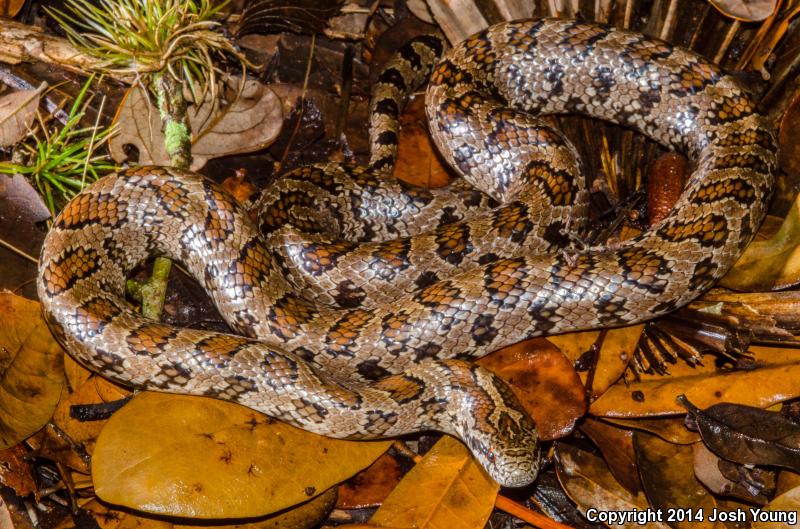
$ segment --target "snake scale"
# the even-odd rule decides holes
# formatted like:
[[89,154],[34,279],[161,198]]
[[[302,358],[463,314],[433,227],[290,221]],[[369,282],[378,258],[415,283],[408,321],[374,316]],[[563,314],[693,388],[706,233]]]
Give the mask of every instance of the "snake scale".
[[[775,135],[749,95],[714,65],[694,53],[631,32],[570,20],[542,19],[497,24],[442,53],[441,39],[421,36],[400,50],[378,79],[372,97],[370,165],[331,163],[298,168],[282,176],[262,194],[254,213],[248,214],[220,187],[196,174],[160,167],[137,167],[101,179],[70,202],[53,224],[42,250],[38,290],[50,328],[71,354],[102,375],[136,387],[229,399],[310,431],[339,438],[376,438],[434,429],[458,436],[499,484],[519,487],[535,479],[539,458],[535,426],[503,382],[468,360],[532,336],[627,324],[650,319],[686,304],[726,272],[752,237],[764,216],[776,165]],[[676,207],[661,223],[634,239],[604,247],[581,247],[567,233],[585,225],[586,195],[574,146],[537,116],[575,112],[630,127],[689,156],[695,169]],[[124,298],[125,275],[152,254],[179,260],[204,286],[236,335],[174,327],[141,317]],[[444,157],[463,178],[443,189],[420,189],[391,177],[397,146],[398,117],[406,94],[427,80],[426,108],[432,136]]]

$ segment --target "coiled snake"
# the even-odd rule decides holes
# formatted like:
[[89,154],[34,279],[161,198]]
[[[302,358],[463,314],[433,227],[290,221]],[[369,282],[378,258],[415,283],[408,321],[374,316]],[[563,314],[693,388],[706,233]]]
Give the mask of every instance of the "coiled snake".
[[[72,354],[104,376],[141,388],[230,399],[305,429],[334,437],[374,438],[432,429],[459,436],[499,484],[517,486],[533,481],[538,465],[537,431],[508,388],[491,373],[464,360],[527,338],[544,334],[633,323],[661,315],[691,300],[727,271],[761,223],[772,184],[776,150],[772,129],[732,78],[698,55],[637,34],[583,22],[545,19],[497,24],[449,50],[435,67],[442,43],[435,37],[421,37],[402,49],[380,76],[372,97],[371,165],[333,164],[303,167],[282,176],[260,199],[255,223],[221,188],[197,175],[166,168],[140,167],[101,179],[66,205],[47,236],[41,257],[39,295],[51,328]],[[652,230],[614,247],[580,248],[570,244],[566,230],[582,227],[586,207],[578,162],[571,145],[536,115],[575,112],[629,126],[689,155],[696,167],[674,211]],[[124,299],[125,274],[154,253],[178,260],[203,284],[237,336],[170,326],[143,318]],[[397,119],[404,95],[430,76],[426,104],[432,135],[445,158],[462,177],[446,189],[428,190],[405,185],[390,176],[396,150]]]

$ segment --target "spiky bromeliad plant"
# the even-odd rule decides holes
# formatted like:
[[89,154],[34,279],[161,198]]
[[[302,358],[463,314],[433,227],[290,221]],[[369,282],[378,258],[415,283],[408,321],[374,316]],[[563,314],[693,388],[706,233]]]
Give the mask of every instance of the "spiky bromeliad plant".
[[216,97],[218,69],[213,62],[215,58],[228,54],[236,57],[244,70],[249,64],[245,58],[219,29],[220,23],[216,17],[228,1],[215,3],[210,0],[88,0],[66,0],[66,11],[51,10],[52,16],[61,23],[70,39],[82,52],[99,59],[98,70],[113,76],[132,76],[154,94],[164,125],[166,147],[173,165],[180,168],[187,168],[191,158],[191,137],[186,115],[186,102],[183,89],[187,88],[192,100],[200,104],[210,90],[212,98]]
[[[186,88],[195,104],[203,103],[208,93],[215,99],[218,70],[213,61],[223,55],[232,55],[238,60],[244,73],[249,64],[245,58],[219,29],[220,23],[215,19],[228,0],[215,3],[208,0],[66,0],[66,12],[51,10],[52,16],[61,23],[74,45],[84,53],[99,59],[99,71],[111,75],[132,76],[153,94],[162,120],[166,150],[174,167],[188,170],[191,160],[191,134],[187,113]],[[159,257],[155,262],[153,276],[139,289],[143,299],[143,314],[157,320],[163,306],[170,261]]]

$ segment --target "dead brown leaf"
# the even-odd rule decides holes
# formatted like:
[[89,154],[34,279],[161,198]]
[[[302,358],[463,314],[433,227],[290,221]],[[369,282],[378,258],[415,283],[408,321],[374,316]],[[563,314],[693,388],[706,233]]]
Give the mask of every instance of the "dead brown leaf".
[[27,452],[25,448],[20,444],[0,451],[0,484],[12,488],[18,496],[23,497],[33,493],[38,490],[35,483],[30,461],[25,459]]
[[[557,443],[554,450],[557,475],[562,486],[584,515],[593,508],[596,515],[598,511],[624,511],[643,510],[649,507],[643,493],[633,495],[613,478],[605,462],[599,457],[588,452],[563,443]],[[613,526],[634,529],[642,526],[632,521]],[[669,529],[667,524],[655,521],[646,526],[658,529]]]
[[633,431],[616,427],[604,422],[586,417],[580,427],[581,431],[588,436],[601,452],[611,472],[618,482],[624,486],[632,494],[638,494],[641,488],[633,441]]
[[745,22],[759,22],[764,20],[772,14],[777,4],[776,0],[710,0],[712,5],[725,15],[732,18]]
[[651,505],[665,513],[671,508],[684,514],[669,523],[675,529],[696,529],[725,528],[724,523],[708,521],[713,508],[722,508],[716,500],[695,477],[693,469],[693,453],[691,445],[679,445],[666,442],[659,437],[639,432],[634,435],[637,455],[643,486]]
[[304,502],[356,473],[370,464],[390,446],[390,442],[363,442],[336,440],[302,431],[235,404],[206,398],[142,392],[111,417],[98,439],[92,462],[92,472],[97,496],[108,502],[154,514],[198,518],[234,518],[263,516]]
[[[190,106],[188,115],[192,131],[192,171],[202,168],[209,159],[232,154],[252,152],[270,145],[277,137],[282,125],[283,117],[282,102],[270,88],[254,80],[248,80],[241,95],[230,106],[220,109],[207,101],[199,107]],[[124,145],[134,145],[139,151],[138,164],[169,165],[170,161],[165,149],[160,115],[140,87],[135,86],[129,90],[118,111],[115,120],[119,132],[110,138],[109,149],[112,156],[118,163],[127,160]]]
[[775,490],[775,471],[763,469],[756,467],[751,469],[720,458],[712,452],[702,443],[694,443],[693,448],[693,457],[694,473],[697,479],[715,495],[736,497],[747,502],[765,505]]
[[782,466],[800,472],[800,425],[778,412],[769,411],[758,408],[729,403],[720,403],[701,410],[683,396],[679,396],[679,401],[687,409],[689,417],[700,433],[704,442],[714,453],[728,460],[742,464]]
[[541,439],[550,440],[566,436],[573,430],[576,421],[586,413],[587,403],[585,389],[571,362],[549,340],[538,338],[519,343],[502,349],[480,359],[477,364],[493,371],[509,385],[525,409],[535,421]]
[[[20,141],[27,135],[35,117],[41,93],[48,87],[44,82],[37,90],[23,90],[11,92],[0,97],[0,147],[9,147]],[[0,0],[0,17],[5,9],[9,8],[11,4],[3,5],[3,0]]]
[[[797,513],[800,512],[800,486],[789,490],[773,499],[760,513],[766,515],[767,519],[763,520],[758,516],[751,525],[751,529],[796,529]],[[789,517],[794,514],[794,523],[789,523],[793,520]],[[769,521],[770,516],[777,519],[774,521]]]
[[370,466],[356,475],[339,487],[339,492],[336,507],[343,509],[355,509],[380,506],[385,499],[394,489],[402,477],[401,469],[396,459],[386,452]]
[[49,421],[58,402],[65,380],[63,369],[63,350],[53,338],[42,316],[40,304],[7,292],[0,292],[0,314],[3,320],[0,329],[0,448],[6,448],[14,445],[35,433]]
[[384,527],[411,529],[474,529],[485,525],[493,509],[499,486],[474,459],[469,451],[460,441],[445,435],[404,478],[370,519],[369,523]]

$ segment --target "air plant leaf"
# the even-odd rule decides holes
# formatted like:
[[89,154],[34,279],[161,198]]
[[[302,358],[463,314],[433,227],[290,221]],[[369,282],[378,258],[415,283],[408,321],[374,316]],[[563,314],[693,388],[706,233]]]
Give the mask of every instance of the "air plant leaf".
[[253,67],[224,34],[218,30],[220,23],[216,18],[227,2],[214,3],[209,0],[167,0],[156,2],[145,0],[98,0],[96,4],[88,0],[66,0],[66,12],[54,9],[48,11],[64,28],[71,41],[83,52],[101,60],[98,70],[115,75],[136,75],[145,83],[150,83],[159,75],[170,75],[176,82],[187,82],[196,102],[203,99],[207,90],[215,91],[218,70],[213,61],[214,57],[227,54],[235,57],[243,68]]

